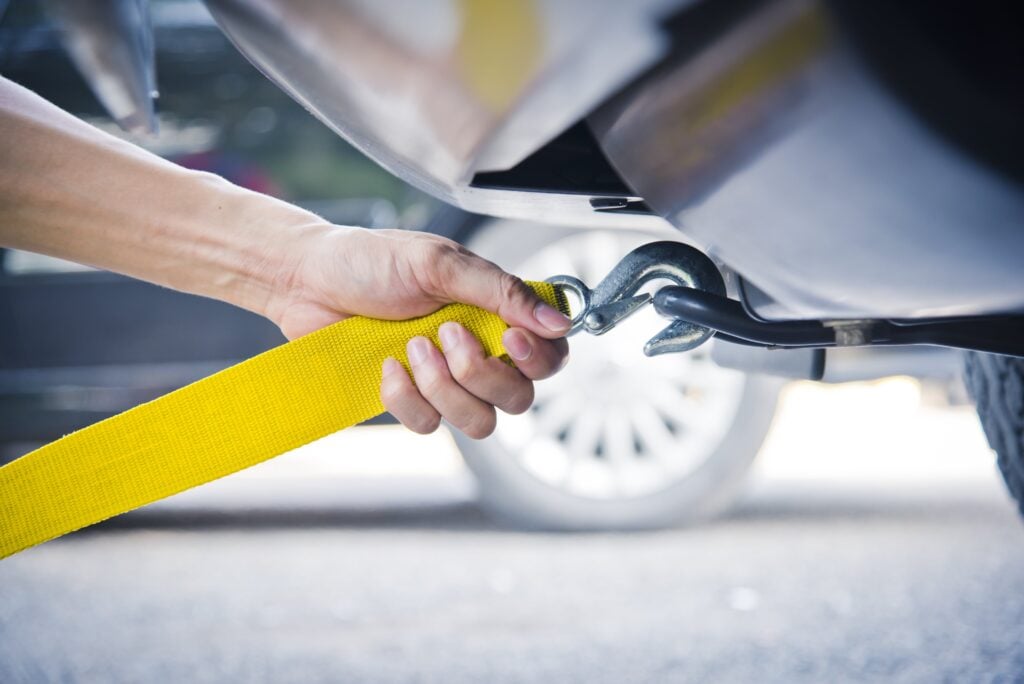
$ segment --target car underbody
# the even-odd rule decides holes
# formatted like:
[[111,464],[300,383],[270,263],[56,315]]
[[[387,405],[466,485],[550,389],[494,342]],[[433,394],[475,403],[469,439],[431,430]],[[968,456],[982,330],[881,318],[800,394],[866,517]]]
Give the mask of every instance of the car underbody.
[[[577,225],[645,227],[666,220],[735,277],[733,292],[758,319],[773,320],[927,319],[1019,314],[1024,308],[1024,273],[1016,256],[1024,251],[1021,115],[1019,76],[1024,57],[1016,39],[1015,11],[1006,3],[899,3],[899,7],[804,0],[748,2],[539,3],[535,13],[493,24],[469,11],[460,31],[444,30],[443,11],[425,18],[365,10],[359,2],[340,12],[337,4],[209,0],[209,7],[228,35],[262,70],[363,151],[404,179],[472,212]],[[354,23],[380,39],[372,51],[326,39],[334,28]],[[424,46],[408,41],[408,22],[416,20]],[[469,30],[486,34],[473,40],[477,53],[465,47]],[[456,58],[430,60],[448,47]]]

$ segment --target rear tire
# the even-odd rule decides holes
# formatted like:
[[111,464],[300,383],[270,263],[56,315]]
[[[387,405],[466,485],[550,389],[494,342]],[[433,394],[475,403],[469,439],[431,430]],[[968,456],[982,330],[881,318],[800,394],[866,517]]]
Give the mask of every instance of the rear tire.
[[989,443],[996,453],[998,465],[1010,494],[1017,503],[1019,512],[1024,516],[1024,359],[1020,358],[973,352],[965,354],[965,382],[977,408],[980,420]]

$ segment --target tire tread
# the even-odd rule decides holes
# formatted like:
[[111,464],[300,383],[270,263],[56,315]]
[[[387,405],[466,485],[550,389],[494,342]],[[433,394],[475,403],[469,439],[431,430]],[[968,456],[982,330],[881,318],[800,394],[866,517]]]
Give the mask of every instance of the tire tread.
[[1009,492],[1017,504],[1019,512],[1024,516],[1024,358],[970,352],[965,355],[965,381],[975,403],[982,426],[990,445],[996,452],[998,465]]

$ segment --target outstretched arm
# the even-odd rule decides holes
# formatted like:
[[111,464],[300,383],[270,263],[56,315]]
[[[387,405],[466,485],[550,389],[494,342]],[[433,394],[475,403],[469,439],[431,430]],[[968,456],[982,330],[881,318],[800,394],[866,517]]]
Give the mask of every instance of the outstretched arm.
[[215,175],[185,169],[88,125],[10,81],[0,80],[0,245],[51,255],[130,275],[179,290],[220,299],[269,317],[291,339],[355,314],[395,320],[422,315],[455,301],[478,305],[501,316],[511,327],[503,339],[519,370],[485,357],[478,342],[458,324],[442,325],[443,355],[423,337],[409,342],[415,385],[397,362],[385,362],[381,392],[387,408],[408,427],[421,432],[433,431],[442,416],[471,436],[483,437],[494,428],[494,406],[513,413],[525,410],[532,401],[532,381],[556,372],[565,361],[568,320],[536,297],[521,281],[449,240],[425,234],[335,226],[306,211],[282,201],[237,187]]

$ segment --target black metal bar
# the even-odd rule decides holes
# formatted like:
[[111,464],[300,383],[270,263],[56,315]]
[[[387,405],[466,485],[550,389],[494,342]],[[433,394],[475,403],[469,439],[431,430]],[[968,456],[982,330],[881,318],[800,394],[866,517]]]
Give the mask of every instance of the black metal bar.
[[[738,301],[688,287],[664,287],[654,296],[654,306],[660,315],[684,320],[716,330],[716,336],[727,341],[779,348],[837,347],[837,326],[827,326],[820,321],[799,321],[765,322],[752,318]],[[988,317],[933,319],[919,323],[903,320],[896,322],[879,320],[866,323],[864,344],[860,346],[934,345],[1024,357],[1024,316]]]
[[818,321],[804,321],[773,323],[764,323],[751,318],[746,312],[740,302],[706,292],[686,287],[664,287],[654,297],[654,308],[663,316],[686,320],[719,331],[733,338],[738,338],[766,346],[834,346],[834,331],[825,327]]

